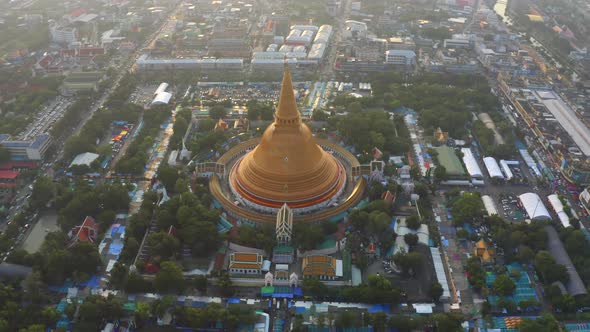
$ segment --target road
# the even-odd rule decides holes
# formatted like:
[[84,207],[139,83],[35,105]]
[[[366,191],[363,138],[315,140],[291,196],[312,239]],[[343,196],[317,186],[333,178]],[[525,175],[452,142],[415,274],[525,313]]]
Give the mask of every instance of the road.
[[324,62],[323,68],[320,69],[320,76],[319,81],[329,81],[334,79],[334,69],[337,57],[338,47],[343,39],[343,35],[345,28],[345,22],[348,18],[350,14],[351,6],[351,0],[343,0],[343,13],[337,17],[337,22],[334,28],[334,35],[332,39],[331,46],[329,49],[329,53]]
[[[87,113],[85,117],[80,121],[72,131],[72,136],[78,134],[83,127],[92,117],[97,110],[103,107],[104,104],[112,94],[118,87],[122,78],[132,70],[137,60],[148,46],[154,42],[154,41],[169,21],[170,18],[178,14],[182,8],[182,2],[177,2],[176,6],[171,12],[171,13],[162,23],[159,28],[148,37],[142,46],[137,48],[128,58],[122,66],[124,68],[118,68],[118,74],[111,85],[93,105]],[[64,150],[64,146],[63,144],[58,147],[56,156],[54,159],[55,163],[63,158]]]

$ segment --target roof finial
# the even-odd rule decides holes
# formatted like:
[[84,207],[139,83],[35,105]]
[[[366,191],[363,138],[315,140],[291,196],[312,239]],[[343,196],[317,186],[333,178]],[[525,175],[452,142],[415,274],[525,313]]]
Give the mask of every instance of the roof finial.
[[291,76],[288,64],[285,63],[283,80],[282,81],[280,96],[278,105],[277,109],[275,113],[275,121],[281,124],[300,123],[300,115],[297,106],[293,88],[292,83]]

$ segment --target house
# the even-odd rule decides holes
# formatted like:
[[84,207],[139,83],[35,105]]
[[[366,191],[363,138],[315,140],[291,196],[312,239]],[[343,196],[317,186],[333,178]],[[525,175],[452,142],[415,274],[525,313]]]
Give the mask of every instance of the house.
[[69,235],[70,241],[68,245],[68,249],[72,247],[79,243],[85,242],[96,243],[99,232],[99,228],[98,225],[92,217],[88,216],[84,220],[82,224],[73,228]]
[[257,253],[235,252],[230,254],[230,259],[228,269],[231,274],[261,274],[263,266],[263,258],[261,254]]
[[19,182],[19,176],[20,172],[12,170],[0,170],[0,201],[6,203],[12,200],[16,194]]
[[217,131],[224,131],[228,129],[229,127],[227,123],[224,120],[220,119],[219,119],[215,126],[214,130]]
[[481,262],[485,264],[490,264],[494,262],[494,254],[495,254],[494,250],[489,248],[489,244],[485,241],[482,239],[476,243],[475,251],[475,255],[480,258]]
[[449,137],[449,133],[447,132],[443,132],[441,128],[439,127],[438,127],[434,134],[434,138],[436,142],[436,143],[443,144],[447,141]]
[[338,260],[333,257],[325,255],[310,255],[303,258],[302,263],[302,272],[304,277],[317,277],[322,280],[334,280],[339,279],[343,277],[343,267],[342,260]]

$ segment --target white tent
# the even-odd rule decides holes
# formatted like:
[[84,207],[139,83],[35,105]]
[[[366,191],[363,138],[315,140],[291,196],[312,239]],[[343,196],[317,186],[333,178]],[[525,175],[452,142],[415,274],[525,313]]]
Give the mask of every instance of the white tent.
[[491,157],[484,157],[483,160],[486,168],[491,178],[493,178],[504,179],[504,175],[503,175],[499,166],[495,158]]
[[169,85],[167,85],[169,84],[164,82],[162,83],[161,83],[154,93],[154,97],[155,96],[161,93],[166,91]]
[[530,220],[543,220],[552,219],[549,213],[538,194],[534,193],[526,193],[519,196],[519,198],[525,210],[529,216]]
[[504,172],[506,180],[511,180],[514,176],[511,170],[507,161],[505,160],[500,160],[500,165],[502,169]]
[[85,152],[85,153],[78,154],[71,163],[69,167],[76,166],[82,166],[84,165],[90,167],[90,166],[95,160],[99,158],[99,155],[94,153],[89,152]]
[[168,92],[161,92],[156,95],[151,104],[152,105],[163,105],[168,104],[172,96],[172,94]]
[[569,217],[565,211],[562,203],[558,196],[559,195],[553,194],[547,197],[550,204],[557,215],[559,219],[563,226],[564,227],[569,227],[571,226]]
[[488,195],[483,195],[481,198],[485,208],[489,216],[495,215],[499,215],[499,214],[494,203],[492,198]]
[[472,178],[483,178],[483,175],[481,170],[470,148],[462,148],[461,151],[463,154],[463,161],[467,170],[469,174]]

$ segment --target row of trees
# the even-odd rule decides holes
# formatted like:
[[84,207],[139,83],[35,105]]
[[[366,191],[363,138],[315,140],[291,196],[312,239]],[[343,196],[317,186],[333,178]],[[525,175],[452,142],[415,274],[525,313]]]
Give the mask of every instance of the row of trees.
[[[14,102],[3,104],[3,120],[0,126],[0,132],[14,135],[19,133],[30,123],[34,120],[34,115],[48,102],[58,95],[58,88],[62,81],[62,77],[41,78],[32,78],[28,76],[16,78],[20,80],[14,81],[8,81],[3,84],[12,85],[22,84],[27,86],[21,90],[15,97]],[[0,76],[5,74],[9,80],[15,73],[9,74],[5,72],[0,72]]]
[[[434,329],[438,331],[443,331],[454,332],[461,331],[461,323],[463,319],[461,315],[447,314],[436,314],[428,316],[413,316],[397,314],[389,317],[384,312],[370,313],[365,313],[360,310],[343,311],[323,313],[317,315],[317,325],[321,328],[334,327],[338,329],[348,329],[372,326],[375,331],[385,331],[389,328],[399,332],[424,331]],[[306,331],[303,325],[303,317],[297,314],[294,319],[293,331]]]
[[116,109],[100,109],[95,112],[90,120],[84,125],[79,134],[70,137],[65,141],[64,148],[64,158],[69,159],[73,158],[75,155],[86,152],[96,152],[100,154],[104,154],[104,146],[108,147],[107,152],[110,148],[109,142],[105,142],[102,146],[97,146],[97,140],[99,143],[109,134],[106,134],[112,126],[113,121],[119,120],[131,123],[136,121],[142,109],[140,106],[133,104],[126,104]]
[[420,125],[428,132],[434,132],[438,126],[455,138],[465,138],[467,134],[466,126],[471,119],[471,112],[489,112],[499,108],[499,103],[496,97],[490,93],[490,88],[485,79],[477,79],[470,75],[448,75],[426,74],[418,75],[409,79],[400,75],[389,73],[373,74],[372,83],[374,95],[369,102],[378,107],[382,106],[387,109],[394,109],[402,106],[411,108],[418,112]]
[[175,121],[173,127],[173,134],[170,139],[170,144],[169,146],[173,149],[181,149],[182,140],[186,132],[190,125],[192,118],[192,114],[190,109],[185,109],[176,113],[175,117]]
[[368,279],[367,283],[354,287],[334,288],[328,288],[323,282],[316,278],[307,278],[303,280],[302,285],[304,294],[311,296],[318,299],[344,299],[351,302],[370,303],[388,303],[395,304],[400,302],[402,298],[402,291],[394,287],[386,277],[379,275],[371,275]]
[[393,154],[402,154],[408,151],[411,143],[407,134],[402,117],[395,117],[392,121],[388,112],[374,110],[372,111],[361,112],[362,106],[357,102],[348,105],[349,113],[343,116],[337,116],[330,119],[330,123],[336,122],[335,127],[343,136],[348,144],[352,145],[356,148],[357,152],[362,152],[368,155],[374,147],[378,147],[381,151]]
[[0,330],[5,331],[44,331],[45,326],[54,326],[59,319],[60,315],[58,311],[53,307],[49,305],[49,298],[44,289],[45,285],[42,283],[38,274],[32,274],[21,283],[17,281],[7,280],[0,284]]
[[56,122],[53,126],[51,130],[52,136],[57,138],[62,137],[72,130],[67,130],[77,125],[82,118],[84,113],[87,112],[91,105],[91,99],[87,96],[82,96],[75,101],[64,113],[63,117]]
[[100,225],[102,232],[106,231],[115,220],[116,213],[127,210],[130,202],[129,192],[130,188],[124,185],[116,183],[110,184],[106,182],[95,187],[90,186],[84,181],[78,181],[72,190],[66,183],[55,184],[57,196],[55,202],[55,206],[58,211],[58,222],[65,233],[70,230],[76,225],[80,225],[86,216],[92,216]]
[[216,303],[212,303],[203,308],[181,307],[174,309],[174,314],[178,325],[195,329],[216,328],[220,322],[224,329],[231,331],[236,330],[239,326],[246,327],[253,325],[256,321],[256,315],[253,308],[236,305],[230,305],[225,308]]
[[68,237],[63,231],[49,233],[39,251],[33,254],[29,254],[23,250],[14,251],[9,260],[14,263],[32,266],[34,271],[39,273],[43,282],[54,285],[59,284],[68,278],[72,279],[79,282],[88,280],[91,276],[97,272],[102,263],[96,245],[87,242],[77,244],[67,249]]

